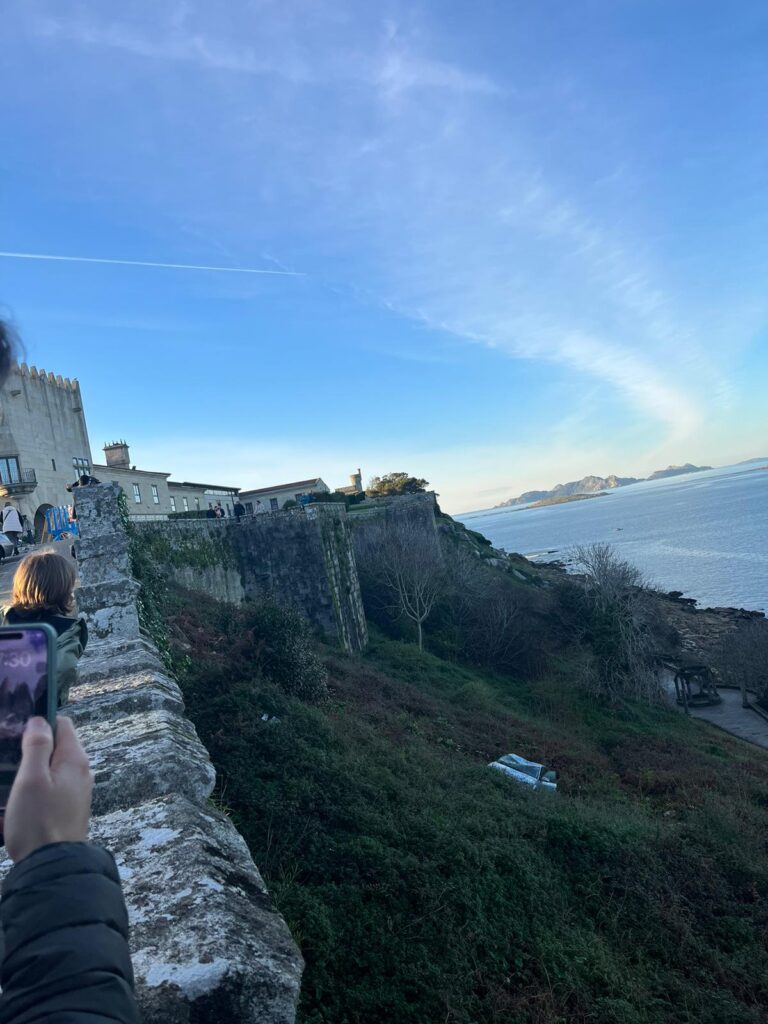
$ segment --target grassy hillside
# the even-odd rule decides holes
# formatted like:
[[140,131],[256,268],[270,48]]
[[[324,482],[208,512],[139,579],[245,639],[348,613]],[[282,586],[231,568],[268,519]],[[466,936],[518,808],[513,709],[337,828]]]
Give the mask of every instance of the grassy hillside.
[[[768,858],[768,758],[761,752],[674,712],[630,702],[606,706],[587,699],[573,684],[577,654],[550,661],[545,678],[524,682],[463,667],[375,631],[371,648],[360,658],[320,648],[328,674],[327,695],[318,697],[317,668],[299,622],[272,634],[250,609],[235,610],[176,595],[169,612],[172,649],[191,715],[220,773],[219,801],[231,812],[307,959],[299,1018],[303,1024],[587,1024],[753,1024],[768,1019]],[[490,758],[511,751],[548,762],[561,776],[557,795],[530,794],[485,767]]]

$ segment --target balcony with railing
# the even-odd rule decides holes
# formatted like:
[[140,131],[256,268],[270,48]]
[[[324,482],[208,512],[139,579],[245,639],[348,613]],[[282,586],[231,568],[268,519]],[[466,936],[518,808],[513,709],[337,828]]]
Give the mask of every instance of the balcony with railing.
[[[8,497],[29,494],[35,490],[37,486],[36,474],[34,469],[19,469],[14,472],[0,472],[0,497]],[[4,460],[0,460],[0,469]]]

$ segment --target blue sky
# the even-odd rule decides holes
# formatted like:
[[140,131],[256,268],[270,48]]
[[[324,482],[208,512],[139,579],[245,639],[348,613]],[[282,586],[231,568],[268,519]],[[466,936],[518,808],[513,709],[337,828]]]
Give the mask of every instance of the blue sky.
[[127,437],[139,467],[172,471],[174,476],[251,487],[320,474],[333,486],[361,465],[364,477],[400,468],[429,478],[449,512],[487,506],[521,491],[590,473],[642,474],[674,461],[723,462],[764,454],[768,446],[768,239],[767,170],[768,8],[759,0],[724,5],[718,0],[498,0],[364,3],[359,0],[229,0],[223,5],[159,0],[106,4],[90,0],[5,0],[0,78],[0,250],[10,252],[289,271],[264,275],[0,258],[0,299],[23,333],[30,363],[81,379],[94,452],[114,437]]

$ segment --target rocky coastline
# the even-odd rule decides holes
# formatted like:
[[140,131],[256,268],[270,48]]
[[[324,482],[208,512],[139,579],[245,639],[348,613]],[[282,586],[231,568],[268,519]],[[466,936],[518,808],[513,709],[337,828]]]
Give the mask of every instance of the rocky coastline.
[[[683,659],[709,664],[715,661],[726,639],[749,622],[763,623],[768,630],[768,619],[763,611],[738,607],[700,607],[696,598],[686,597],[682,591],[664,591],[649,587],[647,593],[655,599],[667,623],[674,628],[679,638],[679,656]],[[578,578],[578,574],[569,572],[566,564],[559,560],[532,562],[519,555],[515,559],[522,558],[530,565],[531,569],[551,578],[563,577]]]

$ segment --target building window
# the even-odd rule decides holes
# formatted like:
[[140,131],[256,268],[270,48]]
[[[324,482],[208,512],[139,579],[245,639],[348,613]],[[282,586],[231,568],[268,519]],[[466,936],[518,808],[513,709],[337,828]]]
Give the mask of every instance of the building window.
[[176,500],[174,496],[170,496],[170,507],[172,512],[175,513],[176,511]]
[[72,462],[77,476],[86,475],[90,475],[91,468],[89,460],[85,458],[73,457]]
[[226,502],[226,505],[227,515],[231,517],[233,513],[232,512],[232,508],[230,504]]
[[201,509],[200,508],[200,499],[197,495],[194,500],[195,500],[195,505],[197,510]]
[[250,502],[246,502],[245,505],[246,513],[250,515],[254,514],[253,513],[253,504]]
[[182,499],[183,503],[184,511],[189,511],[189,504],[188,500],[186,496],[185,495]]
[[157,485],[151,485],[152,500],[154,504],[159,504],[160,502],[158,487]]
[[18,483],[20,479],[18,456],[9,456],[4,458],[0,458],[0,480],[3,484]]
[[141,503],[141,495],[140,488],[137,482],[132,484],[134,503]]
[[273,510],[278,510],[278,499],[276,498],[271,498],[270,501],[270,509]]
[[52,465],[52,469],[55,473],[57,471],[55,459],[53,457],[51,460]]

